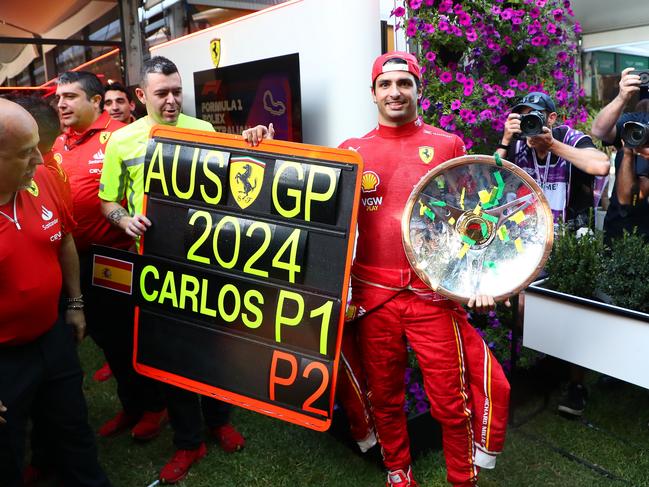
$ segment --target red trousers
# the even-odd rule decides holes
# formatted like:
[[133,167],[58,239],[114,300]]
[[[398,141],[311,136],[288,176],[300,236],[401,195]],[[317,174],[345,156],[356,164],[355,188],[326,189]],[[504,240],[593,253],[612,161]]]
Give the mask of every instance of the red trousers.
[[464,310],[453,301],[432,299],[433,293],[426,295],[409,291],[397,292],[353,281],[353,302],[369,312],[356,323],[362,361],[369,389],[369,397],[378,438],[382,447],[385,466],[389,469],[406,469],[411,463],[405,411],[405,387],[404,378],[407,361],[406,339],[414,351],[423,374],[425,392],[430,402],[431,414],[441,424],[448,482],[457,486],[472,485],[476,482],[479,466],[492,467],[495,460],[494,454],[502,450],[508,414],[509,385],[500,366],[475,330],[468,322]]

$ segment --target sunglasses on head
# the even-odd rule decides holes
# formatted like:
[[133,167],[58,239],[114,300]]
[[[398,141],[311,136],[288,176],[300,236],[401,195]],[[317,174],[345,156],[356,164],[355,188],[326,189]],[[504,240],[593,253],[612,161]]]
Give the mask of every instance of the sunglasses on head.
[[542,96],[537,94],[532,94],[534,95],[528,95],[523,98],[521,102],[522,103],[528,103],[537,104],[542,101],[544,101],[543,97]]

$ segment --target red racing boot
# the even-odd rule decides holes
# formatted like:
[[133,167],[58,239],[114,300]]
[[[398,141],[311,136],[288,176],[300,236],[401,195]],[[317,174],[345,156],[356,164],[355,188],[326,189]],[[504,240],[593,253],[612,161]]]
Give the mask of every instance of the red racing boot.
[[168,422],[167,409],[162,409],[164,410],[156,412],[152,411],[145,411],[137,423],[131,430],[131,435],[133,439],[140,441],[147,441],[153,439],[158,436],[162,428]]
[[94,372],[93,379],[98,382],[102,382],[106,381],[112,377],[112,372],[108,363],[106,362],[105,362],[100,369],[98,369],[95,373]]
[[386,487],[418,487],[417,482],[412,478],[411,467],[409,466],[406,471],[402,470],[403,469],[391,470],[389,471],[387,477]]
[[193,450],[177,450],[172,458],[162,469],[160,473],[160,479],[161,483],[172,484],[176,483],[186,477],[192,465],[196,463],[205,456],[207,452],[205,443],[201,443],[199,447]]
[[214,427],[211,431],[211,435],[218,443],[223,450],[228,453],[232,453],[241,450],[245,445],[245,439],[239,431],[230,423],[223,424],[225,425]]
[[98,431],[99,436],[104,437],[110,437],[119,433],[135,425],[138,420],[138,416],[131,415],[122,410],[114,417],[103,424]]

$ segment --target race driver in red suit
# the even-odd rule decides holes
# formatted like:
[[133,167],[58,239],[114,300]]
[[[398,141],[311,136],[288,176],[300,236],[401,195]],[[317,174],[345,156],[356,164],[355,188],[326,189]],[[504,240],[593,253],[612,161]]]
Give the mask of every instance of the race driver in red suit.
[[[413,487],[418,485],[413,478],[404,406],[405,398],[404,374],[407,363],[406,339],[414,351],[424,378],[424,387],[431,406],[431,413],[441,425],[448,481],[455,486],[474,486],[480,468],[494,468],[497,454],[503,447],[508,411],[509,385],[500,366],[480,337],[468,322],[462,306],[428,289],[411,268],[402,245],[400,220],[407,200],[413,188],[426,173],[443,161],[466,154],[464,144],[459,137],[423,123],[417,114],[418,99],[421,95],[420,70],[415,56],[402,52],[390,52],[377,58],[372,67],[372,95],[378,109],[379,126],[363,137],[346,140],[340,147],[357,151],[363,156],[364,164],[356,256],[352,269],[352,307],[358,318],[347,325],[351,333],[356,333],[369,390],[368,394],[388,476],[387,487]],[[468,303],[480,312],[493,307],[493,297],[476,296]]]

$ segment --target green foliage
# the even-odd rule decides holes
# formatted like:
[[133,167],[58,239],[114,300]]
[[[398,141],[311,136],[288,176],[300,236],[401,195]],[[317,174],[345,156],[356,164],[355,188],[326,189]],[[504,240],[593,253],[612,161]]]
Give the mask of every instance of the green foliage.
[[614,240],[611,246],[611,250],[604,259],[602,272],[599,277],[599,286],[602,291],[611,298],[614,305],[649,313],[649,287],[648,283],[649,261],[649,247],[643,238],[635,232],[631,234],[625,232],[623,238]]
[[[515,326],[513,308],[502,305],[498,305],[496,310],[485,314],[470,313],[469,318],[471,323],[476,329],[507,374],[511,368],[511,363],[513,332]],[[520,369],[526,369],[530,368],[536,364],[539,358],[539,353],[529,348],[522,347],[522,333],[519,333],[518,339],[515,345],[515,352],[517,355],[516,367]]]
[[604,252],[603,233],[598,230],[590,230],[580,235],[562,226],[555,238],[553,249],[546,267],[549,274],[548,283],[549,287],[563,293],[589,298],[595,297],[598,277],[602,274],[604,265],[603,260]]

